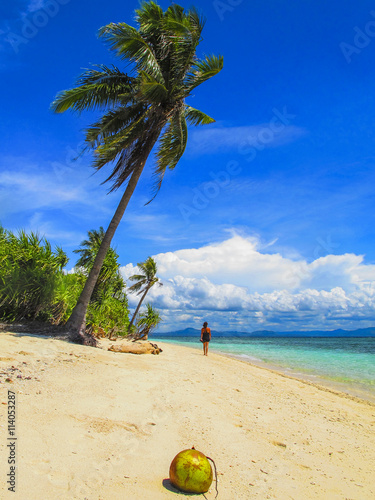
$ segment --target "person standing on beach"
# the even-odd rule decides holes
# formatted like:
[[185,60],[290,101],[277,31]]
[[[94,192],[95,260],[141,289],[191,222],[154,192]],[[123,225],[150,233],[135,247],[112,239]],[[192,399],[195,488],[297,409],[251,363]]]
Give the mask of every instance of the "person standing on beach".
[[201,330],[201,342],[203,342],[203,347],[204,355],[208,356],[208,346],[211,339],[211,331],[209,327],[208,329],[208,323],[206,322],[204,322],[203,327]]

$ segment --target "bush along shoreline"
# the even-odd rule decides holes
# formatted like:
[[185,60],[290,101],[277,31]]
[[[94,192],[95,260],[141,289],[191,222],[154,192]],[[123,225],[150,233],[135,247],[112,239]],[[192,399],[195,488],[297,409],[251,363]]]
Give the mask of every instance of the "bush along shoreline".
[[[53,250],[48,240],[33,232],[28,234],[24,231],[20,231],[16,234],[0,226],[0,321],[7,326],[14,324],[15,328],[23,328],[55,330],[53,326],[63,327],[69,317],[79,297],[98,248],[97,244],[103,233],[102,228],[98,231],[90,231],[88,240],[81,243],[81,247],[75,252],[81,254],[72,272],[67,273],[64,269],[68,262],[65,252],[59,247]],[[119,271],[118,254],[110,247],[87,312],[87,330],[97,336],[126,336],[129,323],[129,313],[127,297],[125,292],[126,284]]]

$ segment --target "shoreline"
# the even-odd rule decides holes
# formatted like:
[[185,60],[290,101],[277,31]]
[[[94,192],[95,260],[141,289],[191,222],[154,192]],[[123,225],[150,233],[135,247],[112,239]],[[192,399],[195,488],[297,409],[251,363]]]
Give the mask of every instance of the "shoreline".
[[244,363],[248,363],[255,367],[269,371],[269,372],[289,379],[298,381],[317,388],[320,390],[326,391],[341,397],[346,398],[375,407],[375,395],[366,393],[361,396],[353,390],[353,394],[351,391],[346,392],[345,389],[340,387],[340,385],[344,386],[344,384],[336,383],[317,375],[311,376],[317,379],[317,381],[309,379],[307,374],[297,373],[296,374],[290,373],[281,367],[272,365],[261,361],[257,362],[247,361],[242,359],[238,356],[222,352],[218,353],[214,353],[220,355],[227,357],[236,359],[236,360]]
[[[375,406],[375,392],[367,388],[360,387],[354,383],[352,384],[333,380],[320,374],[303,373],[292,368],[288,368],[272,363],[261,360],[247,355],[230,353],[220,350],[220,347],[211,347],[210,352],[227,357],[232,358],[244,363],[263,369],[268,370],[272,373],[277,374],[309,384],[317,386],[336,394],[350,397],[356,400],[363,401]],[[201,350],[201,346],[188,345],[188,342],[182,343],[168,339],[158,339],[155,335],[155,342],[162,342],[166,340],[168,344],[190,347],[193,349]]]
[[[373,474],[375,467],[375,409],[373,405],[325,389],[236,359],[211,352],[207,358],[194,348],[158,341],[163,352],[158,355],[138,355],[118,353],[70,343],[49,337],[1,332],[0,337],[0,371],[11,375],[13,383],[5,383],[6,374],[0,377],[1,403],[6,403],[6,388],[17,392],[17,492],[8,494],[2,482],[0,488],[2,498],[35,500],[39,498],[109,500],[121,498],[155,500],[190,496],[177,492],[168,481],[169,465],[178,452],[192,446],[214,459],[218,470],[218,500],[246,500],[250,497],[294,500],[358,498],[369,500],[375,497]],[[6,404],[0,404],[1,453],[0,474],[5,477],[8,465],[5,460],[6,440]],[[215,480],[205,498],[213,500],[216,494]],[[107,348],[111,343],[106,341],[101,344]]]

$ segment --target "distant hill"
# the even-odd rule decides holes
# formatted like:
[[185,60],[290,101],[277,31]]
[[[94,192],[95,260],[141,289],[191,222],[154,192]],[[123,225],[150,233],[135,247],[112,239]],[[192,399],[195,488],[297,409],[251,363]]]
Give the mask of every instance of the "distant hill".
[[[329,331],[313,330],[315,331],[300,331],[278,332],[266,330],[261,330],[250,332],[226,331],[219,332],[212,329],[212,334],[217,337],[375,337],[375,327],[369,327],[371,328],[358,329],[353,331],[340,329]],[[155,333],[155,337],[159,338],[166,337],[200,337],[200,330],[192,328],[187,328],[182,330],[160,333]]]

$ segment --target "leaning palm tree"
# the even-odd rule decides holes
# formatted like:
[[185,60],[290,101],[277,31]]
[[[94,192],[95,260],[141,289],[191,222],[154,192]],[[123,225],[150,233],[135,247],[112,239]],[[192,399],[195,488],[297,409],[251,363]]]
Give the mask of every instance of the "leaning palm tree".
[[130,62],[131,68],[129,75],[118,68],[100,65],[93,69],[86,70],[80,77],[75,88],[60,92],[52,104],[52,109],[56,112],[92,110],[104,110],[103,116],[86,130],[86,147],[94,152],[94,167],[98,170],[112,162],[112,170],[106,181],[112,181],[111,192],[126,184],[126,188],[107,230],[81,295],[66,325],[71,340],[95,345],[95,340],[85,335],[85,317],[88,304],[107,251],[150,154],[156,144],[155,183],[154,197],[160,188],[166,169],[174,169],[183,154],[187,143],[187,122],[193,125],[208,124],[215,121],[202,112],[187,105],[185,101],[199,85],[219,73],[223,66],[223,57],[207,56],[203,59],[197,59],[196,50],[201,38],[204,21],[194,8],[185,11],[183,7],[173,4],[165,12],[154,1],[142,3],[136,14],[137,29],[124,23],[110,24],[100,29],[99,36],[104,39],[119,58]]
[[156,275],[157,271],[157,265],[155,261],[152,257],[148,257],[145,261],[137,264],[138,267],[141,273],[139,274],[135,274],[129,277],[129,280],[136,282],[128,288],[128,292],[137,292],[137,295],[141,295],[141,297],[130,322],[128,328],[128,332],[131,332],[131,329],[137,315],[144,299],[151,288],[153,286],[157,283],[161,286],[162,284],[159,279]]

